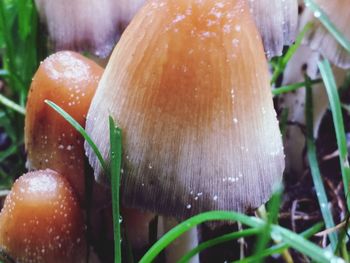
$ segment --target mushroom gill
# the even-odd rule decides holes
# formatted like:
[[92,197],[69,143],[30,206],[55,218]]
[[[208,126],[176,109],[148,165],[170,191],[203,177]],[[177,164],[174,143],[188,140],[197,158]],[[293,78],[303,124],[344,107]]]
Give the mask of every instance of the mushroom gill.
[[80,0],[56,0],[52,1],[42,0],[35,0],[42,21],[46,22],[49,34],[57,50],[65,50],[90,51],[98,56],[107,57],[113,48],[121,33],[135,13],[145,1],[143,0],[94,0],[90,1]]
[[[88,50],[101,57],[107,57],[110,53],[125,27],[127,26],[133,17],[145,2],[145,0],[91,0],[88,5],[84,0],[69,1],[65,0],[48,1],[40,0],[36,0],[36,4],[38,8],[41,18],[47,25],[50,36],[55,45],[57,50],[68,49],[72,49],[80,51],[84,50]],[[262,37],[266,52],[269,57],[281,55],[282,51],[284,45],[289,45],[294,42],[297,26],[297,0],[287,0],[283,1],[277,0],[248,0],[252,12]]]
[[[112,115],[124,132],[122,191],[122,200],[126,206],[141,207],[161,214],[183,218],[202,211],[219,209],[243,211],[260,206],[270,197],[274,183],[280,183],[284,167],[284,157],[282,143],[270,90],[268,69],[261,40],[246,2],[242,0],[209,1],[181,0],[151,0],[143,7],[126,30],[113,53],[102,78],[88,114],[86,129],[101,151],[105,158],[109,160],[108,116]],[[99,181],[105,180],[101,173],[101,167],[89,146],[85,144],[90,162]]]
[[266,53],[269,58],[282,55],[283,47],[291,45],[295,40],[298,23],[298,2],[295,0],[248,0],[250,4],[253,15],[262,38]]

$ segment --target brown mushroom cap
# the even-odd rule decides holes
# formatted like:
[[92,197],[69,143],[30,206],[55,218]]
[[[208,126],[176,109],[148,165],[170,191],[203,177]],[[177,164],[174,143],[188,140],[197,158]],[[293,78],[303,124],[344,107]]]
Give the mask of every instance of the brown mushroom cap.
[[[192,215],[202,211],[218,209],[244,211],[251,207],[258,207],[269,198],[274,184],[280,182],[284,167],[284,158],[281,137],[272,101],[267,64],[261,41],[245,0],[210,1],[182,0],[153,1],[148,2],[130,24],[114,51],[100,83],[88,115],[86,129],[108,160],[109,154],[108,115],[112,115],[123,130],[124,172],[122,179],[122,197],[126,206],[133,206],[180,218]],[[90,162],[93,166],[98,180],[104,181],[98,161],[90,148],[86,145]]]
[[10,193],[6,198],[5,203],[0,215],[0,247],[12,258],[19,262],[27,263],[62,262],[68,263],[85,262],[86,258],[86,248],[84,219],[77,200],[69,184],[65,178],[52,170],[44,170],[26,174],[19,178],[15,183]]
[[68,122],[52,109],[44,102],[46,99],[54,102],[66,111],[77,121],[83,126],[85,125],[86,115],[97,86],[103,71],[104,70],[92,61],[74,52],[64,51],[50,56],[41,64],[33,79],[28,97],[27,108],[27,112],[25,122],[25,147],[28,154],[27,168],[31,170],[44,169],[48,168],[56,170],[66,176],[79,196],[82,202],[84,199],[84,157],[83,138]]

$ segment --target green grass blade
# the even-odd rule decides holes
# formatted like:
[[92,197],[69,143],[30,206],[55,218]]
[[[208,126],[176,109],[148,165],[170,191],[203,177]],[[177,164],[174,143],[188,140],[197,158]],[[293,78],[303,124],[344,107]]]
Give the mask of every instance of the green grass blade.
[[344,37],[344,36],[330,20],[323,10],[316,4],[314,0],[304,0],[305,3],[308,8],[313,12],[318,14],[317,17],[323,25],[332,35],[342,47],[350,53],[350,41]]
[[275,84],[278,78],[283,72],[286,66],[292,57],[298,49],[299,48],[306,33],[312,28],[313,24],[311,23],[307,23],[303,29],[299,34],[294,44],[290,47],[285,55],[281,58],[279,60],[275,68],[275,70],[271,78],[271,84]]
[[[277,245],[276,245],[269,248],[263,251],[257,255],[252,255],[254,256],[247,257],[241,260],[236,261],[233,263],[254,263],[262,259],[276,254],[280,254],[285,250],[289,248],[288,244],[282,243]],[[320,231],[321,231],[324,225],[323,223],[318,223],[313,226],[309,229],[299,234],[301,236],[306,239],[308,239]]]
[[[280,95],[291,92],[295,91],[301,88],[305,87],[306,83],[304,82],[298,82],[293,84],[280,87],[273,90],[272,89],[272,94],[275,96]],[[322,83],[322,80],[320,79],[315,79],[317,80],[312,80],[311,83],[312,85]]]
[[109,174],[107,166],[97,146],[86,132],[82,126],[75,120],[65,111],[63,109],[53,102],[49,100],[45,100],[46,105],[47,104],[54,110],[59,114],[77,130],[83,137],[90,146],[96,155],[101,165],[104,170],[106,175]]
[[348,211],[350,211],[349,187],[350,179],[350,168],[348,158],[347,143],[343,117],[342,112],[341,105],[336,83],[334,77],[329,61],[325,60],[319,63],[319,67],[322,77],[324,81],[329,100],[333,118],[339,152],[340,163],[343,181],[344,186],[344,190],[347,202]]
[[26,111],[25,112],[25,108],[17,104],[1,94],[0,95],[0,104],[1,104],[14,111],[24,116]]
[[284,108],[279,118],[279,126],[282,136],[283,139],[287,138],[286,137],[288,121],[289,113],[289,108]]
[[224,235],[221,236],[214,239],[212,239],[202,243],[198,246],[190,251],[179,260],[178,263],[185,263],[190,261],[192,257],[193,257],[206,249],[213,247],[226,242],[241,238],[248,237],[259,234],[262,230],[258,228],[251,228],[253,229],[249,229],[236,232]]
[[114,253],[115,251],[114,260],[115,263],[122,263],[121,235],[120,220],[121,219],[120,214],[120,182],[121,170],[122,148],[122,143],[121,130],[115,124],[112,118],[113,117],[109,117],[110,137],[110,141],[111,149],[110,147],[111,159],[110,169],[111,173],[111,181],[112,199],[113,215],[114,237]]
[[[259,255],[266,247],[271,237],[270,232],[271,234],[271,227],[273,223],[277,223],[278,218],[278,214],[280,206],[281,200],[282,191],[282,187],[280,187],[273,195],[271,199],[270,199],[267,219],[267,223],[263,228],[261,233],[258,238],[254,253],[255,255]],[[260,262],[259,260],[256,262]]]
[[33,12],[30,11],[33,10],[33,4],[32,0],[19,0],[15,2],[18,10],[18,26],[19,34],[22,40],[25,40],[30,33],[32,25],[31,22],[31,17],[33,13]]
[[[312,91],[310,85],[306,84],[306,101],[305,108],[307,135],[306,141],[307,147],[307,155],[310,167],[311,173],[317,196],[320,208],[325,224],[326,228],[331,228],[335,227],[334,221],[330,210],[328,206],[328,200],[323,182],[321,175],[317,158],[315,142],[313,136],[313,108]],[[330,241],[333,251],[336,249],[338,240],[336,233],[330,233],[329,236]]]
[[[148,263],[153,262],[160,252],[181,235],[199,224],[210,221],[230,221],[239,222],[253,228],[261,228],[266,224],[263,220],[234,212],[218,211],[212,211],[197,215],[183,222],[171,230],[167,233],[151,247],[140,261],[140,263]],[[322,248],[321,248],[309,241],[287,229],[276,225],[271,225],[271,235],[273,235],[275,239],[278,237],[288,245],[293,248],[314,260],[321,263],[328,263],[337,260],[342,260],[330,252],[325,253]]]

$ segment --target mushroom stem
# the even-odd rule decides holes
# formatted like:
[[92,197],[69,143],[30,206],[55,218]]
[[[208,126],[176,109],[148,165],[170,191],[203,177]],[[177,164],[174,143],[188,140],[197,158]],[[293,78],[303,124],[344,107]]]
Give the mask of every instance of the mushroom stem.
[[[192,249],[198,246],[198,232],[197,228],[193,228],[182,235],[168,247],[167,247],[165,251],[166,255],[166,263],[174,263],[178,261],[184,255]],[[160,226],[159,237],[160,237],[173,228],[179,223],[173,218],[159,217],[159,222]],[[199,255],[195,255],[188,263],[199,263]]]
[[121,213],[126,230],[126,235],[127,233],[128,240],[134,248],[139,249],[143,249],[149,245],[149,226],[151,221],[155,218],[154,214],[148,212],[144,212],[135,209],[123,208]]

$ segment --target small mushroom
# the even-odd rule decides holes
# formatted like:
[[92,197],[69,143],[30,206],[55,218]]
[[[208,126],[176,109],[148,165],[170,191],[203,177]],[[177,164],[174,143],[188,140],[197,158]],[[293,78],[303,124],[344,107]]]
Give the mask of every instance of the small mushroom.
[[28,155],[27,168],[33,170],[50,168],[55,170],[66,176],[74,189],[78,194],[80,201],[84,201],[84,188],[85,184],[84,175],[84,157],[83,138],[68,122],[52,109],[44,102],[46,99],[54,102],[64,109],[77,121],[83,126],[85,125],[86,115],[97,86],[103,71],[104,70],[92,61],[76,53],[65,51],[50,56],[41,64],[33,79],[29,93],[27,105],[27,112],[25,122],[25,147]]
[[[123,153],[122,200],[126,206],[138,207],[178,218],[184,218],[203,211],[217,209],[243,211],[260,206],[268,199],[275,184],[280,182],[284,168],[284,157],[281,137],[271,97],[268,69],[261,40],[246,2],[242,0],[229,0],[221,1],[171,0],[161,1],[153,0],[147,2],[128,27],[116,47],[102,78],[88,114],[86,129],[101,151],[105,159],[109,159],[108,116],[112,115],[123,131]],[[101,168],[90,147],[86,145],[89,160],[95,170],[97,180],[104,181]]]
[[85,228],[83,216],[77,199],[67,180],[61,175],[51,170],[41,170],[24,175],[15,182],[10,193],[7,197],[3,208],[0,214],[0,249],[17,262],[28,263],[59,263],[63,262],[68,263],[86,262],[86,247]]

